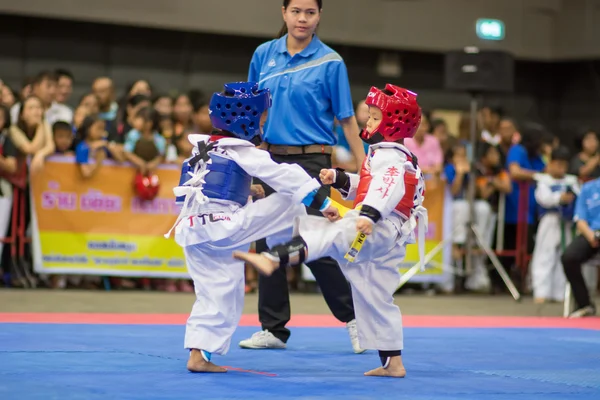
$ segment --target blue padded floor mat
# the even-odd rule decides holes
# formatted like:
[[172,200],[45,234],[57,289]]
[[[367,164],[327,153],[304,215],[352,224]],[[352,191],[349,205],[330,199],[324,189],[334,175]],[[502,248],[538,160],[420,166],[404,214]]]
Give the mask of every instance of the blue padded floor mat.
[[403,357],[408,377],[401,379],[363,377],[363,372],[380,365],[377,353],[372,350],[360,355],[352,353],[346,330],[342,328],[293,328],[287,350],[241,350],[236,343],[255,332],[256,328],[240,327],[235,334],[231,351],[224,357],[214,356],[215,363],[235,368],[224,374],[191,374],[185,368],[187,353],[183,348],[184,326],[159,325],[0,324],[0,400],[57,399],[179,399],[409,399],[413,400],[488,399],[600,400],[600,331],[575,329],[406,328]]

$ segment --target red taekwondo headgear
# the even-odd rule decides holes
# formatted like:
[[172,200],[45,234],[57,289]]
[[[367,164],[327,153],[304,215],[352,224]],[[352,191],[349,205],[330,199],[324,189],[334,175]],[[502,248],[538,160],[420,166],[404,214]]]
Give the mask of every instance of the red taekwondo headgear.
[[365,102],[369,106],[373,106],[379,108],[382,113],[382,120],[378,128],[371,132],[364,130],[360,134],[362,139],[369,144],[377,143],[382,141],[391,142],[407,138],[412,138],[420,125],[421,119],[421,109],[416,101],[417,95],[415,93],[403,88],[389,84],[387,84],[384,91],[372,86]]

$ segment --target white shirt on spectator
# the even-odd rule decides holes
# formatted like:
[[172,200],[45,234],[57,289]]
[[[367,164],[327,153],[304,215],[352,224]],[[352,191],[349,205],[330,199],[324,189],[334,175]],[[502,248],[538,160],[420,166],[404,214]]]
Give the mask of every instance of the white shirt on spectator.
[[[45,119],[47,123],[51,126],[57,121],[61,121],[68,122],[70,125],[73,121],[73,112],[68,106],[54,102],[53,102],[49,109],[45,113]],[[18,115],[21,107],[21,103],[16,103],[10,110],[11,117],[11,121],[15,124],[18,119]]]

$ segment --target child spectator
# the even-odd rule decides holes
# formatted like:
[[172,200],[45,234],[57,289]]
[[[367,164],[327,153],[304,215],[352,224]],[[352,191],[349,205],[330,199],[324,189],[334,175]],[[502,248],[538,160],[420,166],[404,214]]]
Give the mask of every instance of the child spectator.
[[161,116],[171,118],[173,111],[173,99],[169,96],[165,94],[160,94],[153,99],[153,104],[152,104],[154,108]]
[[79,166],[80,171],[82,176],[87,179],[93,177],[101,167],[102,163],[106,158],[108,154],[107,143],[105,137],[105,121],[96,116],[89,116],[84,119],[77,133],[79,141],[76,147],[76,162]]
[[158,132],[160,119],[158,112],[150,107],[145,107],[138,111],[133,122],[135,128],[129,131],[126,137],[124,147],[126,159],[135,165],[142,174],[148,174],[155,170],[164,159],[166,151],[167,143],[166,139]]
[[193,105],[193,111],[192,118],[194,126],[194,132],[199,133],[209,134],[213,131],[213,127],[210,119],[208,103],[202,99],[196,99],[196,101]]
[[561,147],[551,152],[551,159],[547,166],[547,173],[540,176],[537,180],[537,186],[535,192],[535,198],[540,207],[540,221],[538,227],[531,266],[533,294],[535,303],[540,304],[549,301],[563,301],[566,280],[560,258],[567,245],[571,242],[572,234],[575,196],[580,192],[577,177],[573,175],[566,175],[569,167],[570,155],[568,149]]
[[71,156],[75,154],[72,149],[74,136],[73,131],[73,127],[68,122],[62,121],[58,121],[53,124],[52,129],[55,146],[55,154],[67,155]]

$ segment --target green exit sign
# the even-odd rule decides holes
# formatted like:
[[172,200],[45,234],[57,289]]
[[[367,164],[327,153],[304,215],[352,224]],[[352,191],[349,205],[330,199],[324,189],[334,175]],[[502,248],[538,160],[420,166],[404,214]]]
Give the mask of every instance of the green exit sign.
[[478,19],[476,23],[476,32],[478,37],[485,40],[503,40],[505,36],[505,27],[503,21],[499,20],[491,19]]

